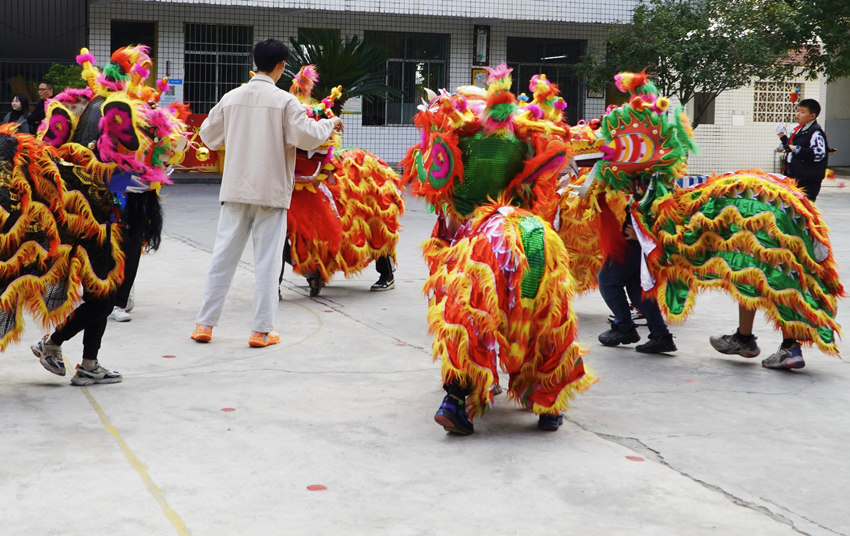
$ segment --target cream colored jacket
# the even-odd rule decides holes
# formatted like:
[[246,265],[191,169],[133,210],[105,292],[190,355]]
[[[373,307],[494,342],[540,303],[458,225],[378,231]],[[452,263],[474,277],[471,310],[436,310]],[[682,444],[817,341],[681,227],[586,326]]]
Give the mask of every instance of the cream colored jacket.
[[200,137],[210,149],[217,150],[224,144],[226,151],[219,200],[223,202],[234,202],[288,209],[294,184],[296,149],[312,150],[329,138],[334,124],[328,119],[317,121],[307,117],[304,106],[292,95],[276,87],[272,79],[265,75],[257,74],[246,84],[228,92],[212,109],[200,128]]

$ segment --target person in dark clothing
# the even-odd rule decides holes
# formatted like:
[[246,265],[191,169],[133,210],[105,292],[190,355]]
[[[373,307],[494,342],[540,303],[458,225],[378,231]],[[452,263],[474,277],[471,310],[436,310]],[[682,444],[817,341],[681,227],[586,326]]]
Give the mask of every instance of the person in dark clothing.
[[45,81],[41,81],[38,86],[38,95],[40,100],[35,106],[33,112],[29,114],[27,121],[29,126],[29,132],[34,135],[36,134],[41,123],[46,118],[46,104],[47,100],[53,97],[54,88],[53,84]]
[[17,132],[20,133],[31,133],[27,122],[30,114],[29,107],[29,100],[24,94],[15,94],[11,102],[12,110],[5,115],[1,123],[17,123],[19,126]]
[[829,147],[825,132],[817,121],[821,108],[819,102],[813,99],[804,99],[799,103],[795,118],[798,124],[792,133],[790,137],[786,136],[784,125],[780,125],[776,130],[781,142],[780,150],[785,151],[785,157],[784,174],[790,178],[795,179],[799,188],[803,190],[811,201],[815,201],[819,193],[828,165]]
[[628,216],[623,228],[626,247],[622,261],[610,255],[606,258],[598,275],[598,282],[601,295],[614,315],[611,329],[599,335],[598,341],[605,346],[614,346],[634,343],[640,340],[633,317],[629,301],[636,306],[645,318],[650,332],[649,341],[635,347],[636,351],[644,353],[663,353],[676,351],[677,349],[656,300],[643,298],[641,284],[641,248],[632,225],[628,221]]

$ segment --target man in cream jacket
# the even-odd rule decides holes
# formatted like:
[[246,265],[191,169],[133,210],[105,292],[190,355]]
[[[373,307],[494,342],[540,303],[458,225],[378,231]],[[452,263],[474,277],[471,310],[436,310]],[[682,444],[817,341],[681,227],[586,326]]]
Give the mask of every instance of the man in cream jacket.
[[192,338],[199,342],[210,342],[213,328],[219,320],[227,293],[248,237],[252,237],[255,277],[250,347],[263,347],[280,342],[280,337],[274,330],[278,300],[277,289],[286,231],[286,215],[293,189],[296,148],[311,150],[325,142],[335,130],[343,130],[340,118],[315,120],[307,116],[303,105],[293,96],[275,86],[284,70],[289,51],[281,40],[267,39],[254,45],[253,57],[258,73],[246,84],[228,92],[212,109],[200,128],[200,137],[210,149],[216,150],[223,145],[227,147],[220,192],[221,210],[212,258]]

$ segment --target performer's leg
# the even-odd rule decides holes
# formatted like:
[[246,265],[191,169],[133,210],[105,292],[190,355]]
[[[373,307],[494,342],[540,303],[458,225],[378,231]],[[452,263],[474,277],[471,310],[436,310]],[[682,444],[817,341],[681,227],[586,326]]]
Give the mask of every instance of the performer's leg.
[[624,287],[626,282],[627,271],[625,263],[620,263],[608,257],[603,264],[598,275],[598,282],[601,296],[614,315],[614,324],[625,329],[629,329],[634,327],[634,323],[631,318],[631,312]]
[[286,228],[286,209],[278,209],[267,207],[257,207],[254,218],[254,226],[252,232],[255,273],[255,279],[253,303],[252,330],[258,333],[268,333],[274,330],[275,324],[275,319],[278,303],[275,290],[278,285],[275,277],[281,272]]
[[389,290],[395,287],[392,259],[388,256],[382,256],[375,260],[375,266],[380,275],[379,280],[371,286],[371,291],[380,291]]
[[201,306],[195,323],[205,326],[215,326],[221,315],[225,299],[249,235],[252,223],[249,205],[237,203],[223,203],[221,209],[214,249],[206,282],[203,292]]

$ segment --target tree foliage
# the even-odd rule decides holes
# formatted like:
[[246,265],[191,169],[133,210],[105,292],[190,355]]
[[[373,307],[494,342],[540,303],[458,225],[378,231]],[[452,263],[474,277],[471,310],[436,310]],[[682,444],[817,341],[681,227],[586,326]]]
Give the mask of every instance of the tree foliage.
[[[580,66],[581,72],[587,76],[589,86],[595,90],[609,87],[618,71],[648,71],[662,94],[676,97],[683,104],[688,103],[700,92],[707,98],[699,99],[701,107],[694,115],[698,118],[720,93],[748,85],[754,79],[784,80],[791,76],[797,67],[790,54],[814,28],[814,24],[800,22],[799,8],[813,0],[644,0],[635,8],[632,24],[615,29],[608,37],[605,59],[601,60],[588,56]],[[845,4],[848,0],[814,0],[823,4],[833,2]]]
[[50,65],[48,70],[44,77],[45,81],[50,82],[54,87],[54,94],[57,94],[66,88],[82,88],[86,87],[86,82],[82,77],[81,73],[82,71],[81,67],[75,64],[59,64],[55,63]]
[[329,95],[333,87],[342,85],[342,96],[337,99],[332,111],[338,115],[346,101],[353,97],[362,97],[367,100],[376,97],[386,97],[397,92],[385,83],[386,75],[385,70],[387,58],[384,49],[353,36],[343,40],[331,32],[312,32],[290,40],[291,53],[287,63],[287,68],[278,85],[288,90],[293,78],[302,66],[310,64],[315,65],[320,78],[314,87],[312,94],[314,98],[321,99]]
[[800,59],[808,77],[813,78],[820,74],[824,75],[828,81],[850,76],[850,3],[846,0],[785,0],[794,16],[779,22],[777,35],[781,35],[790,50],[799,51],[803,54]]

